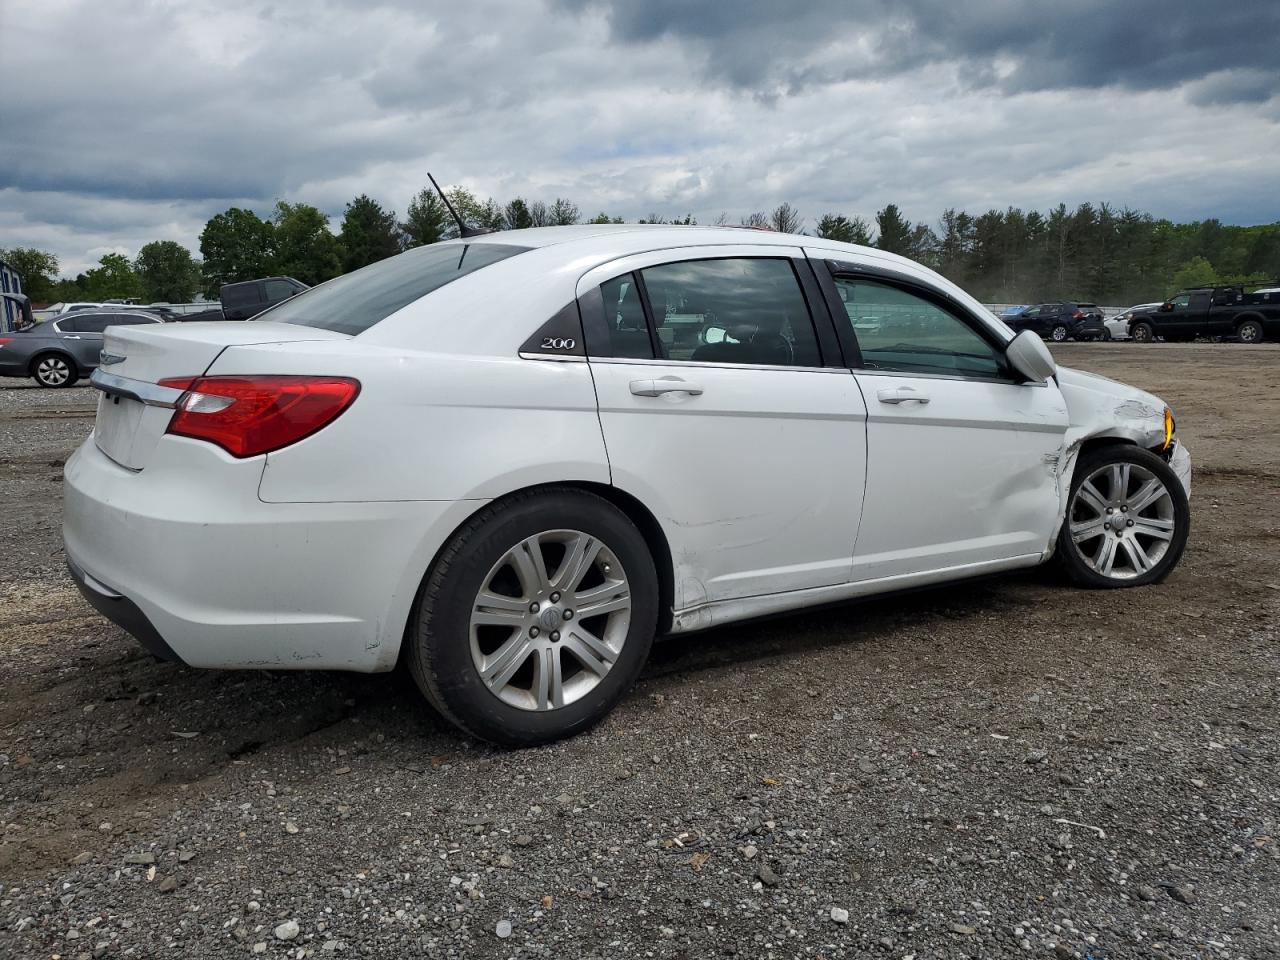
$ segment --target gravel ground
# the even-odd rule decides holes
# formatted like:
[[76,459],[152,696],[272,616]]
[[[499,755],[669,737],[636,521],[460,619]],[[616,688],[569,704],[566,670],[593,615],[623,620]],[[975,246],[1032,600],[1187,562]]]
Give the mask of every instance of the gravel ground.
[[1172,402],[1196,463],[1193,539],[1180,568],[1162,587],[1106,593],[1066,588],[1050,569],[663,641],[637,689],[596,731],[552,747],[508,752],[472,743],[431,716],[403,676],[200,672],[154,661],[82,603],[63,571],[58,532],[61,463],[91,426],[92,394],[0,382],[0,557],[0,957],[712,957],[1280,957],[1280,645],[1276,621],[1280,605],[1280,347],[1097,344],[1061,347],[1060,360],[1153,389]]

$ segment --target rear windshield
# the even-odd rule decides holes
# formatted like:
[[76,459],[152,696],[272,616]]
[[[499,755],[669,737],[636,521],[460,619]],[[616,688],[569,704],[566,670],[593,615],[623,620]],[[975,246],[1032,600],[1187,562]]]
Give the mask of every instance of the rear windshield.
[[375,263],[306,291],[259,315],[254,319],[289,323],[357,335],[412,302],[456,279],[524,251],[526,247],[492,243],[448,244],[423,246]]

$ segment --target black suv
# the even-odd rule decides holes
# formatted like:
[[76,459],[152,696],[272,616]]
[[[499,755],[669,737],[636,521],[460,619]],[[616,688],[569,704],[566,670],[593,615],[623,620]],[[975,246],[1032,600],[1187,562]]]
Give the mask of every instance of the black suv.
[[1102,311],[1096,304],[1083,302],[1049,302],[1030,307],[1018,315],[1004,320],[1015,331],[1030,330],[1046,340],[1061,342],[1071,339],[1082,340],[1101,340],[1105,334]]
[[288,277],[272,277],[262,279],[226,284],[221,287],[219,293],[223,316],[228,320],[247,320],[263,311],[308,289],[307,285]]

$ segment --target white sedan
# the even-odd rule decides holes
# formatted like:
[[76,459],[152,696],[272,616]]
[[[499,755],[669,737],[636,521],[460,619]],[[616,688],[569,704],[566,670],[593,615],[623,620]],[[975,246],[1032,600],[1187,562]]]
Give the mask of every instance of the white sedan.
[[1188,535],[1190,462],[1163,401],[1129,386],[1059,367],[1035,334],[1014,335],[969,295],[928,269],[893,254],[816,238],[724,228],[595,225],[507,232],[420,247],[306,291],[250,322],[109,328],[94,385],[101,392],[94,433],[66,464],[65,543],[70,570],[91,603],[159,655],[199,667],[389,671],[403,660],[434,706],[473,735],[509,745],[544,742],[588,728],[618,702],[640,673],[655,635],[691,631],[751,617],[1036,565],[1056,556],[1073,581],[1091,587],[1139,586],[1162,580],[1178,562]]
[[1161,305],[1160,303],[1148,303],[1133,306],[1105,320],[1104,325],[1106,332],[1104,339],[1111,340],[1126,340],[1131,339],[1129,326],[1135,314],[1151,312],[1158,309]]

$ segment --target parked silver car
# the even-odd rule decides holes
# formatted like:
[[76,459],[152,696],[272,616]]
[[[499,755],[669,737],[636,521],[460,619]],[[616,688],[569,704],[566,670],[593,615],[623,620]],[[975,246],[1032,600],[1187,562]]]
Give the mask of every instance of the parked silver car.
[[103,332],[107,327],[141,324],[159,324],[162,318],[152,314],[121,309],[110,311],[77,311],[65,313],[58,318],[40,323],[28,329],[0,336],[0,376],[30,377],[43,387],[69,387],[82,377],[87,377],[97,368],[103,344]]

